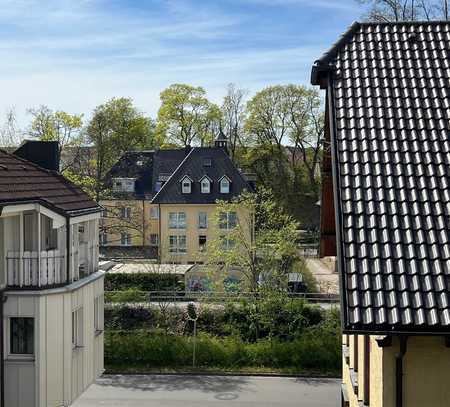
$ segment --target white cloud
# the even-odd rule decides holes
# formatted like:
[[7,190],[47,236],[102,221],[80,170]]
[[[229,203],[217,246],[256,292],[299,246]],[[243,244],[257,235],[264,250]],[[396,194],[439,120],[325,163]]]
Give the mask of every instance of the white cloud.
[[[26,124],[25,112],[28,107],[46,104],[55,109],[62,109],[70,112],[89,114],[95,106],[114,96],[132,97],[140,109],[154,116],[159,106],[159,92],[172,83],[184,82],[205,86],[214,101],[219,102],[228,83],[234,82],[253,91],[273,83],[294,81],[308,83],[310,65],[328,45],[314,42],[293,46],[288,44],[283,32],[277,33],[266,30],[239,32],[243,25],[251,24],[251,16],[240,13],[229,13],[217,7],[199,7],[187,0],[159,0],[159,10],[151,8],[136,11],[120,10],[120,0],[2,0],[0,12],[0,83],[2,94],[0,101],[0,115],[8,106],[15,105],[21,124]],[[307,4],[313,0],[270,0],[274,2]],[[326,0],[315,0],[314,3],[331,3]],[[269,0],[247,0],[262,3]],[[272,45],[265,46],[265,40],[271,41]],[[280,46],[273,45],[278,38]]]

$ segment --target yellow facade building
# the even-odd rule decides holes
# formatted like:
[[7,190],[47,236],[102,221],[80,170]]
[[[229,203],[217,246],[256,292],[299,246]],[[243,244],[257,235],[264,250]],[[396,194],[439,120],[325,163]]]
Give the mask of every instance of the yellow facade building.
[[[228,155],[225,140],[217,140],[214,147],[200,147],[166,150],[131,152],[124,155],[108,174],[107,184],[112,192],[111,199],[104,200],[100,203],[104,207],[102,232],[100,236],[101,250],[108,256],[140,256],[157,260],[163,263],[177,263],[181,264],[204,263],[207,243],[218,233],[227,233],[213,221],[217,206],[217,201],[230,201],[246,190],[252,190],[253,185],[235,166]],[[231,227],[237,215],[229,214]]]
[[355,23],[327,53],[315,63],[312,72],[312,83],[326,90],[325,146],[322,179],[321,256],[336,256],[340,279],[343,340],[342,407],[450,407],[450,387],[447,382],[450,372],[450,140],[449,109],[450,103],[449,82],[450,22]]

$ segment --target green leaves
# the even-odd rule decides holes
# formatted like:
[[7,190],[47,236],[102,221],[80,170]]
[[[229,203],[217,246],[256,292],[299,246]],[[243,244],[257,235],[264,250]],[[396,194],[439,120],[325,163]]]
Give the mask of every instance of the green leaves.
[[221,114],[219,107],[211,102],[207,99],[205,90],[201,87],[195,87],[184,84],[173,84],[162,92],[160,96],[161,104],[158,114],[156,132],[158,139],[177,145],[186,146],[194,144],[207,145],[211,143],[214,138],[218,133]]

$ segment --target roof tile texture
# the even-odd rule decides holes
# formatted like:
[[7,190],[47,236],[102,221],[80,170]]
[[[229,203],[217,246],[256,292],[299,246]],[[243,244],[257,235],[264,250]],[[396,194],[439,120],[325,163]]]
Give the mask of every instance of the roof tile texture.
[[378,24],[361,24],[335,56],[336,73],[333,81],[336,131],[335,156],[337,160],[340,215],[344,264],[343,282],[346,307],[346,325],[352,329],[399,330],[412,331],[450,329],[450,188],[450,23]]
[[70,214],[72,212],[87,210],[100,210],[100,208],[90,197],[59,174],[43,169],[32,163],[1,150],[0,151],[0,205],[18,201],[28,202],[31,201],[40,201],[53,209]]

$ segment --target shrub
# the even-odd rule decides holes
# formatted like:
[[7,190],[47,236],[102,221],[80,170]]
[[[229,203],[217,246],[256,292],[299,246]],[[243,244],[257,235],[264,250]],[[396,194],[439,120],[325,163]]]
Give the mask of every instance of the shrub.
[[[308,369],[327,371],[338,371],[340,364],[340,344],[339,336],[325,327],[321,327],[289,342],[285,342],[275,339],[265,339],[252,343],[247,343],[236,337],[220,338],[205,334],[200,334],[197,339],[197,366],[208,368],[220,368],[233,369],[246,367],[287,368],[299,370]],[[108,331],[105,336],[105,361],[107,366],[152,367],[164,368],[173,367],[186,367],[191,365],[192,361],[193,338],[189,336],[166,335],[160,331],[150,331],[137,330],[133,331]]]
[[120,291],[129,289],[133,289],[141,291],[184,291],[184,281],[181,276],[173,274],[151,273],[106,273],[105,278],[105,291]]
[[129,303],[144,302],[148,301],[149,297],[148,293],[144,291],[137,290],[136,288],[128,288],[127,290],[119,291],[109,291],[105,292],[105,301],[108,303]]

